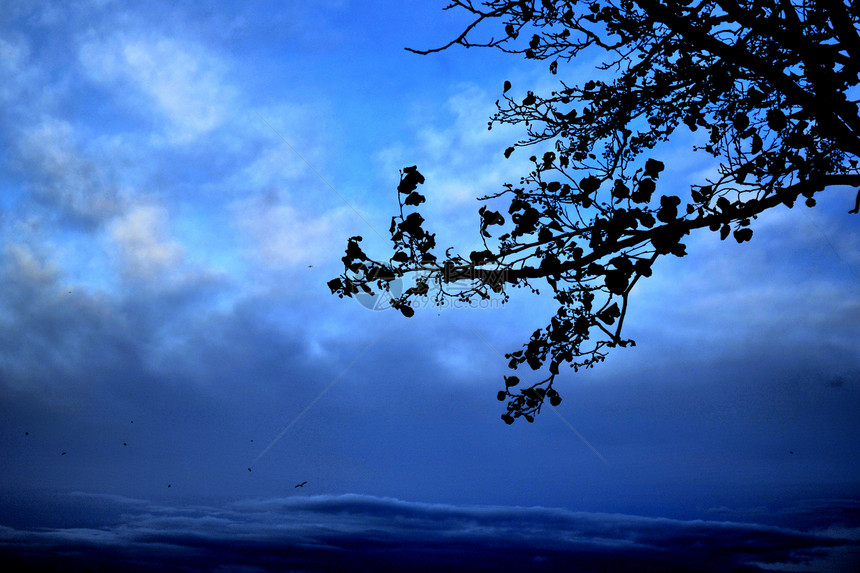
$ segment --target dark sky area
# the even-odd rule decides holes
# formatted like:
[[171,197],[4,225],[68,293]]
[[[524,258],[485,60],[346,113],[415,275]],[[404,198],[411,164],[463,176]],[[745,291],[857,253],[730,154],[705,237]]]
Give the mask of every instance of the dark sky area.
[[[776,209],[757,220],[754,241],[740,245],[704,231],[686,240],[690,257],[659,262],[652,277],[637,284],[625,324],[638,346],[615,351],[595,370],[567,375],[556,386],[565,400],[532,423],[503,424],[495,396],[508,372],[503,354],[517,349],[553,312],[552,300],[517,291],[503,308],[495,299],[478,308],[423,308],[411,319],[331,296],[325,282],[339,274],[347,237],[362,234],[366,252],[387,257],[386,230],[395,211],[398,169],[417,164],[426,177],[424,216],[438,243],[468,253],[478,236],[477,198],[528,172],[526,158],[501,154],[520,134],[514,129],[485,129],[505,79],[521,92],[555,86],[545,67],[493,52],[453,50],[423,58],[402,48],[440,45],[464,23],[439,2],[298,2],[136,3],[91,0],[73,3],[15,2],[0,13],[0,519],[0,559],[22,570],[461,571],[852,571],[860,558],[860,218],[848,214],[856,192],[846,188],[821,193],[818,208]],[[654,152],[666,161],[665,185],[687,186],[712,174],[715,166],[690,151],[693,136],[682,134]],[[590,67],[572,62],[563,72],[575,78]]]

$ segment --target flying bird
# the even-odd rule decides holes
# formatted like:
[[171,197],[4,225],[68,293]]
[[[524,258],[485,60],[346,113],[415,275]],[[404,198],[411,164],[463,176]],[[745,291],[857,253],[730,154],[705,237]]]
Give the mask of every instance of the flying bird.
[[303,486],[309,482],[305,481],[293,487],[296,487],[294,488],[305,487]]
[[248,470],[250,472],[253,470],[249,467]]
[[61,453],[61,456],[63,456],[67,455],[67,451],[66,453],[65,451]]

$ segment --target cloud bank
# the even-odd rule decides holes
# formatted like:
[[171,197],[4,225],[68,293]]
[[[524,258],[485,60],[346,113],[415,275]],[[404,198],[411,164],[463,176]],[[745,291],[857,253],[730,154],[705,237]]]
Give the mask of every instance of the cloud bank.
[[191,505],[182,509],[131,498],[76,493],[60,502],[100,511],[103,526],[93,521],[86,527],[0,528],[0,557],[17,567],[56,570],[266,571],[582,571],[823,571],[860,563],[860,507],[854,501],[834,500],[798,506],[784,512],[800,523],[814,515],[818,526],[808,529],[732,521],[681,520],[617,514],[580,512],[542,507],[466,506],[421,503],[361,495],[317,496],[246,500],[218,506]]

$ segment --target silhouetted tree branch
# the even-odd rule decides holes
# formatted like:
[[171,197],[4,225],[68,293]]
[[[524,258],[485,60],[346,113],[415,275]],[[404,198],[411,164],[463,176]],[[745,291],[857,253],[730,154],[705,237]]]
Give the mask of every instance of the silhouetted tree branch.
[[[393,299],[392,306],[411,317],[415,300],[430,297],[437,305],[452,297],[468,303],[475,297],[506,296],[506,287],[526,287],[537,293],[534,281],[546,281],[559,308],[546,327],[536,330],[522,349],[507,354],[510,368],[548,369],[546,376],[520,390],[518,376],[507,376],[498,400],[506,402],[505,423],[521,416],[532,422],[547,398],[555,406],[562,400],[553,384],[562,364],[587,369],[604,360],[610,348],[635,344],[621,335],[630,292],[661,255],[685,256],[684,236],[704,227],[742,243],[753,237],[752,222],[765,211],[802,200],[812,208],[817,193],[834,186],[860,187],[860,117],[855,97],[860,71],[860,4],[835,0],[809,1],[680,0],[564,1],[542,0],[453,0],[445,9],[462,8],[475,18],[463,33],[441,48],[411,51],[424,55],[454,46],[489,47],[548,63],[549,72],[557,76],[563,64],[585,53],[604,53],[600,78],[574,84],[561,79],[555,92],[514,96],[507,81],[490,124],[523,124],[526,136],[503,152],[507,158],[519,148],[542,145],[544,150],[529,157],[534,167],[517,185],[506,183],[498,193],[480,198],[490,204],[503,197],[508,203],[507,216],[484,205],[479,211],[482,248],[464,257],[450,252],[437,258],[435,235],[424,230],[422,217],[415,209],[426,200],[416,189],[425,181],[415,166],[403,169],[398,192],[400,212],[390,223],[394,253],[388,261],[373,260],[360,249],[361,236],[348,239],[344,274],[328,283],[333,293],[344,296],[384,289],[408,273],[416,273],[416,285]],[[694,150],[710,155],[719,163],[714,176],[673,194],[656,193],[664,163],[649,155],[658,143],[667,141],[679,128],[703,134]],[[486,26],[496,33],[484,39],[473,37]],[[859,192],[852,213],[860,208]]]

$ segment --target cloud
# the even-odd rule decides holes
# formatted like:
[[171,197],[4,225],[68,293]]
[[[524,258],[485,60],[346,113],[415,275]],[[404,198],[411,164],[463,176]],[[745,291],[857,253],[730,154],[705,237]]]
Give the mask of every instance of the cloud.
[[49,284],[54,282],[58,275],[57,271],[50,262],[40,258],[33,252],[32,248],[25,244],[8,244],[6,248],[6,254],[8,258],[8,270],[10,277],[14,277],[27,283],[44,284]]
[[[503,181],[517,181],[522,174],[528,172],[527,165],[516,156],[506,161],[501,152],[515,141],[519,133],[509,127],[497,125],[491,132],[486,128],[488,119],[495,111],[494,96],[475,85],[465,84],[451,92],[440,111],[437,102],[419,105],[414,114],[415,131],[407,140],[387,147],[376,155],[386,174],[394,175],[405,165],[416,163],[428,180],[427,190],[431,193],[426,208],[445,211],[460,209],[472,205],[477,209],[476,197],[500,191]],[[475,216],[473,211],[467,209],[470,216]]]
[[146,98],[150,108],[157,110],[168,122],[168,135],[172,143],[188,143],[220,126],[227,118],[235,91],[226,81],[227,71],[225,63],[200,46],[166,37],[127,36],[123,33],[104,39],[93,39],[83,44],[79,53],[79,61],[91,78],[105,84],[129,87]]
[[344,240],[339,234],[356,215],[350,210],[343,208],[320,212],[315,212],[299,206],[295,206],[287,199],[273,193],[249,198],[236,203],[233,208],[238,226],[249,240],[252,256],[265,267],[272,268],[289,267],[304,264],[319,264],[339,251]]
[[27,173],[31,178],[38,193],[65,213],[87,222],[98,222],[116,212],[118,208],[117,192],[110,171],[101,164],[88,158],[81,150],[77,132],[71,123],[61,119],[50,117],[23,129],[17,145],[19,154],[14,163],[20,171]]
[[[360,495],[318,496],[246,500],[219,506],[174,507],[114,496],[74,494],[60,504],[89,504],[104,512],[106,508],[123,519],[102,526],[37,528],[0,527],[0,554],[13,564],[30,558],[32,564],[50,568],[119,567],[156,568],[172,572],[193,563],[196,570],[243,567],[255,571],[297,570],[314,571],[440,570],[445,571],[600,571],[611,570],[752,571],[816,564],[815,571],[828,566],[828,554],[857,561],[857,519],[839,529],[804,530],[755,523],[668,519],[619,514],[578,512],[544,507],[470,506],[431,504]],[[855,502],[832,500],[830,510],[855,508]]]
[[129,273],[133,276],[150,280],[163,277],[165,273],[175,270],[184,259],[184,250],[180,244],[167,236],[168,213],[164,208],[149,204],[139,204],[131,207],[122,215],[111,222],[108,227],[111,239],[118,249]]

